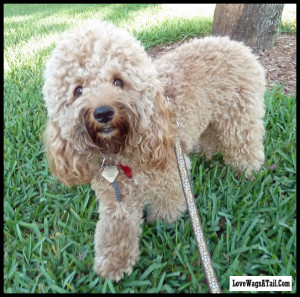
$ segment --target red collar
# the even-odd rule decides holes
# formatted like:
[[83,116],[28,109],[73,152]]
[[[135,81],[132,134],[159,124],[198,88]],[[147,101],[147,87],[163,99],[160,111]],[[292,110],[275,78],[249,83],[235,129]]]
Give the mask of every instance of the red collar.
[[132,178],[132,170],[129,166],[125,166],[121,164],[121,161],[119,164],[121,168],[127,177],[128,176],[130,178]]

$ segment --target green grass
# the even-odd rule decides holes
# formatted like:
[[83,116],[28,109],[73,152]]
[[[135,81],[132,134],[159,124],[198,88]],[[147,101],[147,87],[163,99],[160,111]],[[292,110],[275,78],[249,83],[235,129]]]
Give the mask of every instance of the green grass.
[[[163,43],[171,43],[186,37],[208,35],[211,29],[212,18],[172,16],[167,7],[155,4],[148,5],[4,5],[4,227],[4,291],[8,293],[39,292],[55,293],[72,292],[95,292],[99,293],[114,292],[204,292],[208,291],[187,212],[177,223],[167,225],[160,220],[152,224],[145,223],[140,241],[141,257],[131,274],[117,284],[98,277],[93,271],[93,237],[98,216],[96,199],[90,186],[66,188],[50,175],[42,144],[42,134],[45,126],[46,112],[41,92],[43,81],[42,75],[46,61],[61,33],[87,18],[101,18],[110,20],[134,33],[147,47]],[[192,181],[201,219],[220,283],[224,292],[229,292],[229,275],[293,275],[293,292],[296,292],[296,96],[286,97],[279,87],[266,92],[265,99],[267,109],[265,121],[266,132],[265,139],[266,164],[256,176],[255,181],[246,181],[243,177],[238,180],[234,177],[234,172],[224,165],[221,155],[217,155],[209,162],[193,155]]]
[[285,4],[284,9],[282,15],[280,30],[280,32],[285,33],[292,34],[296,33],[296,4]]

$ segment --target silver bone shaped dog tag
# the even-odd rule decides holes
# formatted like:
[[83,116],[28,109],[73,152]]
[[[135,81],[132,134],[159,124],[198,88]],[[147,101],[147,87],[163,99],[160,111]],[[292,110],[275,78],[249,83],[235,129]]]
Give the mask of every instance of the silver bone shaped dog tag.
[[101,168],[101,177],[105,179],[109,182],[110,182],[115,191],[116,199],[119,202],[121,202],[121,196],[119,188],[117,183],[115,180],[119,173],[117,166],[106,166]]

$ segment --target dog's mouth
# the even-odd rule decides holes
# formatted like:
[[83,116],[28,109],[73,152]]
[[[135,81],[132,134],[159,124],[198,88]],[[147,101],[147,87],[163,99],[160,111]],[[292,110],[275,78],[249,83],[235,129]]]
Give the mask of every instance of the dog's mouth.
[[114,130],[115,132],[117,128],[110,126],[106,126],[108,127],[105,127],[99,130],[98,133],[105,135],[107,135],[107,136],[114,132]]
[[121,152],[126,146],[127,142],[130,138],[132,134],[131,125],[133,116],[130,118],[130,112],[125,113],[123,106],[120,105],[114,106],[115,112],[114,118],[106,123],[102,123],[96,120],[94,116],[94,109],[90,108],[82,111],[82,116],[83,122],[86,128],[86,131],[89,136],[91,145],[100,149],[102,153],[109,154],[116,154]]
[[86,122],[85,123],[88,134],[93,144],[104,153],[115,154],[121,152],[124,148],[126,144],[126,139],[128,135],[129,131],[129,127],[128,123],[123,122],[118,124],[116,121],[113,123],[108,123],[104,125],[100,125],[96,121]]

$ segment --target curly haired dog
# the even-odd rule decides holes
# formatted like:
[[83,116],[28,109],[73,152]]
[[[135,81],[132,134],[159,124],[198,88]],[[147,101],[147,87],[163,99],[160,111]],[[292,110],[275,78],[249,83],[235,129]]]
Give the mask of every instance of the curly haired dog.
[[[151,222],[158,219],[165,219],[169,223],[175,221],[186,208],[174,151],[174,137],[178,130],[174,120],[174,113],[180,124],[179,134],[185,154],[203,151],[208,159],[216,152],[222,152],[225,163],[245,172],[247,178],[264,163],[263,141],[264,125],[263,127],[265,78],[263,69],[249,49],[239,42],[231,41],[227,38],[209,37],[189,42],[153,62],[147,55],[142,45],[130,34],[106,22],[90,21],[74,31],[65,35],[55,49],[46,66],[43,91],[49,118],[44,136],[46,151],[51,171],[67,186],[91,183],[99,201],[99,218],[94,239],[95,249],[94,270],[100,275],[116,281],[131,271],[139,256],[139,238],[143,221],[143,207],[147,203],[147,220]],[[114,166],[120,171],[116,179],[122,201],[117,200],[116,190],[110,182],[101,177],[100,167]],[[166,100],[166,96],[170,97],[173,107]],[[188,167],[190,163],[186,155]]]

